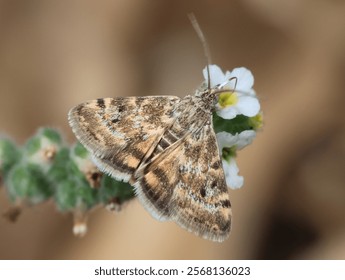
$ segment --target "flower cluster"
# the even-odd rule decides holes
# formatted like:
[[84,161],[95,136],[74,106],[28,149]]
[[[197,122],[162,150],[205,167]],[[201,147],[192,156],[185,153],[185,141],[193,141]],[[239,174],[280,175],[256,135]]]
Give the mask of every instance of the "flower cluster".
[[[208,70],[206,66],[203,71],[205,82],[210,84],[211,88],[216,88],[222,91],[219,95],[218,102],[216,106],[216,113],[214,116],[214,126],[217,133],[217,137],[219,149],[222,156],[223,167],[226,178],[226,183],[230,188],[235,189],[242,187],[244,181],[243,177],[238,175],[239,169],[235,160],[237,151],[250,144],[256,136],[256,130],[262,126],[262,114],[260,111],[260,103],[253,88],[254,82],[254,78],[251,72],[244,67],[236,68],[232,71],[223,72],[217,65],[209,65]],[[210,81],[207,80],[210,76]]]

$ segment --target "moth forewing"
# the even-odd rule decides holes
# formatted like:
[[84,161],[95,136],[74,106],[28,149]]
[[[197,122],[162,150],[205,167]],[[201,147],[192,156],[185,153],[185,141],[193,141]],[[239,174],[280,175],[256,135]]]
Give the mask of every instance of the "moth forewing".
[[69,116],[70,124],[79,141],[91,152],[98,167],[118,180],[129,181],[134,187],[139,200],[152,216],[160,220],[173,220],[182,227],[200,236],[215,241],[223,241],[229,234],[231,226],[231,207],[220,156],[212,123],[212,112],[214,108],[214,93],[209,89],[181,99],[173,96],[128,97],[124,98],[107,98],[90,101],[77,106],[70,111]]
[[156,144],[164,130],[174,121],[173,112],[175,105],[181,98],[173,96],[151,96],[149,97],[102,98],[83,103],[71,109],[69,113],[69,123],[78,140],[83,144],[96,159],[96,164],[104,171],[119,180],[128,181],[142,161],[147,153]]
[[182,227],[202,237],[215,241],[222,241],[229,235],[231,226],[231,207],[227,188],[214,132],[210,125],[206,125],[200,129],[195,133],[189,133],[186,137],[175,143],[175,147],[169,147],[160,155],[153,159],[151,163],[147,165],[135,184],[139,199],[146,209],[155,217],[161,220],[172,219]]

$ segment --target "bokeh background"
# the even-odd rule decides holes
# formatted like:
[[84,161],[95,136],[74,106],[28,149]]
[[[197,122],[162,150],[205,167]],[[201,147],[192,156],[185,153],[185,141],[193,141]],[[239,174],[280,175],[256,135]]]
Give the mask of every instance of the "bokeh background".
[[[173,223],[162,223],[153,219],[137,201],[133,201],[119,213],[115,214],[99,208],[89,216],[89,233],[82,239],[72,236],[72,215],[58,213],[51,201],[26,210],[14,225],[0,218],[0,259],[345,259],[345,76],[345,2],[340,0],[241,0],[219,1],[86,0],[58,1],[34,0],[1,0],[0,5],[0,131],[12,136],[18,143],[23,143],[41,126],[59,127],[71,144],[75,139],[67,123],[66,114],[70,108],[84,101],[100,97],[166,94],[182,96],[192,92],[202,80],[202,71],[205,61],[201,45],[187,17],[188,12],[194,12],[209,42],[213,62],[226,69],[244,66],[254,72],[255,88],[261,100],[265,124],[252,145],[239,153],[240,174],[246,178],[244,188],[230,193],[233,209],[233,229],[229,239],[220,244],[201,239],[181,229]],[[5,211],[9,204],[3,187],[0,191],[0,211]]]

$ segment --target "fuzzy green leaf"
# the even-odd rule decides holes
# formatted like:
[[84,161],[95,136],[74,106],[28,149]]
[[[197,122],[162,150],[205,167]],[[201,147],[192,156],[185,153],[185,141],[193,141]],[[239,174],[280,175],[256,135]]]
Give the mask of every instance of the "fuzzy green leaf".
[[6,177],[9,171],[15,163],[19,161],[21,157],[21,152],[11,140],[3,138],[4,139],[0,139],[0,170],[4,177]]
[[21,163],[22,164],[15,165],[10,172],[8,177],[6,181],[7,188],[9,192],[10,197],[14,202],[18,199],[22,199],[34,204],[41,202],[51,197],[53,193],[52,185],[42,172],[39,166],[33,164]]
[[52,142],[57,144],[61,144],[62,143],[62,139],[60,133],[56,130],[52,128],[46,127],[39,130],[38,134],[40,134],[48,139]]
[[133,187],[127,183],[121,182],[122,181],[117,181],[110,177],[106,175],[104,175],[101,182],[101,186],[99,190],[100,201],[104,203],[102,204],[106,204],[110,202],[115,198],[120,203],[122,203],[127,200],[134,198],[135,195]]

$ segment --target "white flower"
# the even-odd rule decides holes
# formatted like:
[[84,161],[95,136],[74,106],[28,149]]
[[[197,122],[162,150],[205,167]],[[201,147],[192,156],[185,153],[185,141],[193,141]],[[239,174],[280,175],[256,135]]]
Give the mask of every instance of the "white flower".
[[231,188],[232,189],[238,189],[242,187],[244,182],[244,180],[243,176],[239,176],[238,174],[239,170],[237,165],[236,162],[235,158],[231,158],[229,161],[229,162],[223,159],[222,162],[225,175],[226,182],[227,186]]
[[222,152],[223,148],[225,147],[230,148],[234,148],[237,150],[239,150],[252,143],[252,142],[256,135],[256,132],[253,130],[246,130],[239,133],[235,133],[237,134],[233,135],[227,132],[223,132],[217,133],[217,140],[220,152]]
[[[252,117],[258,114],[260,110],[260,105],[253,88],[254,78],[251,72],[247,69],[243,67],[237,68],[230,72],[228,71],[224,74],[220,68],[216,65],[209,65],[210,79],[210,85],[212,88],[219,87],[222,89],[229,90],[229,92],[220,93],[217,108],[217,114],[224,119],[234,119],[237,115],[242,114],[249,117]],[[207,66],[202,71],[207,84],[208,81]],[[230,79],[236,77],[237,79]]]
[[227,185],[232,189],[237,189],[242,187],[244,181],[243,177],[238,175],[239,169],[236,163],[235,157],[236,155],[236,151],[241,149],[250,144],[255,137],[256,136],[256,132],[252,130],[247,130],[240,133],[233,135],[227,132],[223,132],[217,133],[217,139],[219,150],[222,156],[222,163]]

